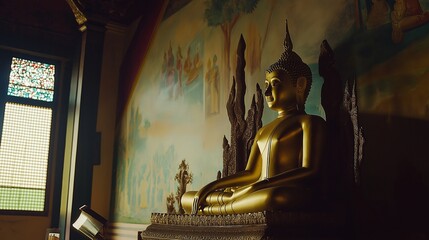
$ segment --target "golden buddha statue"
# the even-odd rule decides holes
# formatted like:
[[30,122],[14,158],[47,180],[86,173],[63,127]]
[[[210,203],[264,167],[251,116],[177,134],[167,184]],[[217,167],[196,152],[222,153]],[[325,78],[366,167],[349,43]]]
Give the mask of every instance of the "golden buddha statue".
[[185,193],[181,200],[182,206],[187,213],[196,214],[232,214],[267,211],[298,209],[307,207],[321,199],[323,186],[322,173],[325,139],[325,122],[321,117],[305,114],[304,104],[309,93],[312,81],[311,70],[292,49],[292,44],[286,22],[286,37],[284,43],[284,51],[278,61],[270,66],[266,72],[265,87],[265,97],[269,108],[278,112],[278,117],[274,120],[260,129],[256,134],[245,170],[209,183],[198,191],[190,191]]

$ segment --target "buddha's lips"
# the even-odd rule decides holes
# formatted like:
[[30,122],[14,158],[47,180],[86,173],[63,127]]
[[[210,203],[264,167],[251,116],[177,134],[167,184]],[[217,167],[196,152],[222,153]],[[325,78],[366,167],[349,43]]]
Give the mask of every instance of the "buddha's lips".
[[273,102],[274,100],[274,98],[272,97],[266,97],[266,101],[269,102]]

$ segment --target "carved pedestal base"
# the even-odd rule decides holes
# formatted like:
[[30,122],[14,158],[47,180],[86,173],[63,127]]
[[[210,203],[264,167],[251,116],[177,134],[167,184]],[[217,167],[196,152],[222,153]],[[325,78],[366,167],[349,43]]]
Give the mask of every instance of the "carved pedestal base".
[[260,212],[256,213],[216,216],[199,216],[153,213],[152,215],[151,224],[141,235],[142,239],[344,239],[344,217],[338,214],[319,212]]

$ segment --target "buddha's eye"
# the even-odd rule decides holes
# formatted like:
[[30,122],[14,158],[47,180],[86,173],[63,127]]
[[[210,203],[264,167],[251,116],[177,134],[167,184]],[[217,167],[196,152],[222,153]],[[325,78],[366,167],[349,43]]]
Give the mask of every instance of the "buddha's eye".
[[275,87],[279,85],[280,84],[280,80],[278,79],[273,79],[271,82],[272,87]]

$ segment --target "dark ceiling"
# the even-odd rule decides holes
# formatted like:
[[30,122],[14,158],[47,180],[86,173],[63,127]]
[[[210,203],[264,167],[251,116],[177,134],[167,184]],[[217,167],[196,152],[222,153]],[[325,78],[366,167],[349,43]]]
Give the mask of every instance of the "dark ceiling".
[[[0,0],[0,21],[12,25],[18,25],[45,29],[46,30],[64,34],[68,34],[77,31],[79,27],[77,22],[67,0]],[[153,5],[158,0],[68,0],[73,2],[84,14],[87,18],[91,19],[91,17],[121,24],[128,25],[135,20],[153,10]]]

